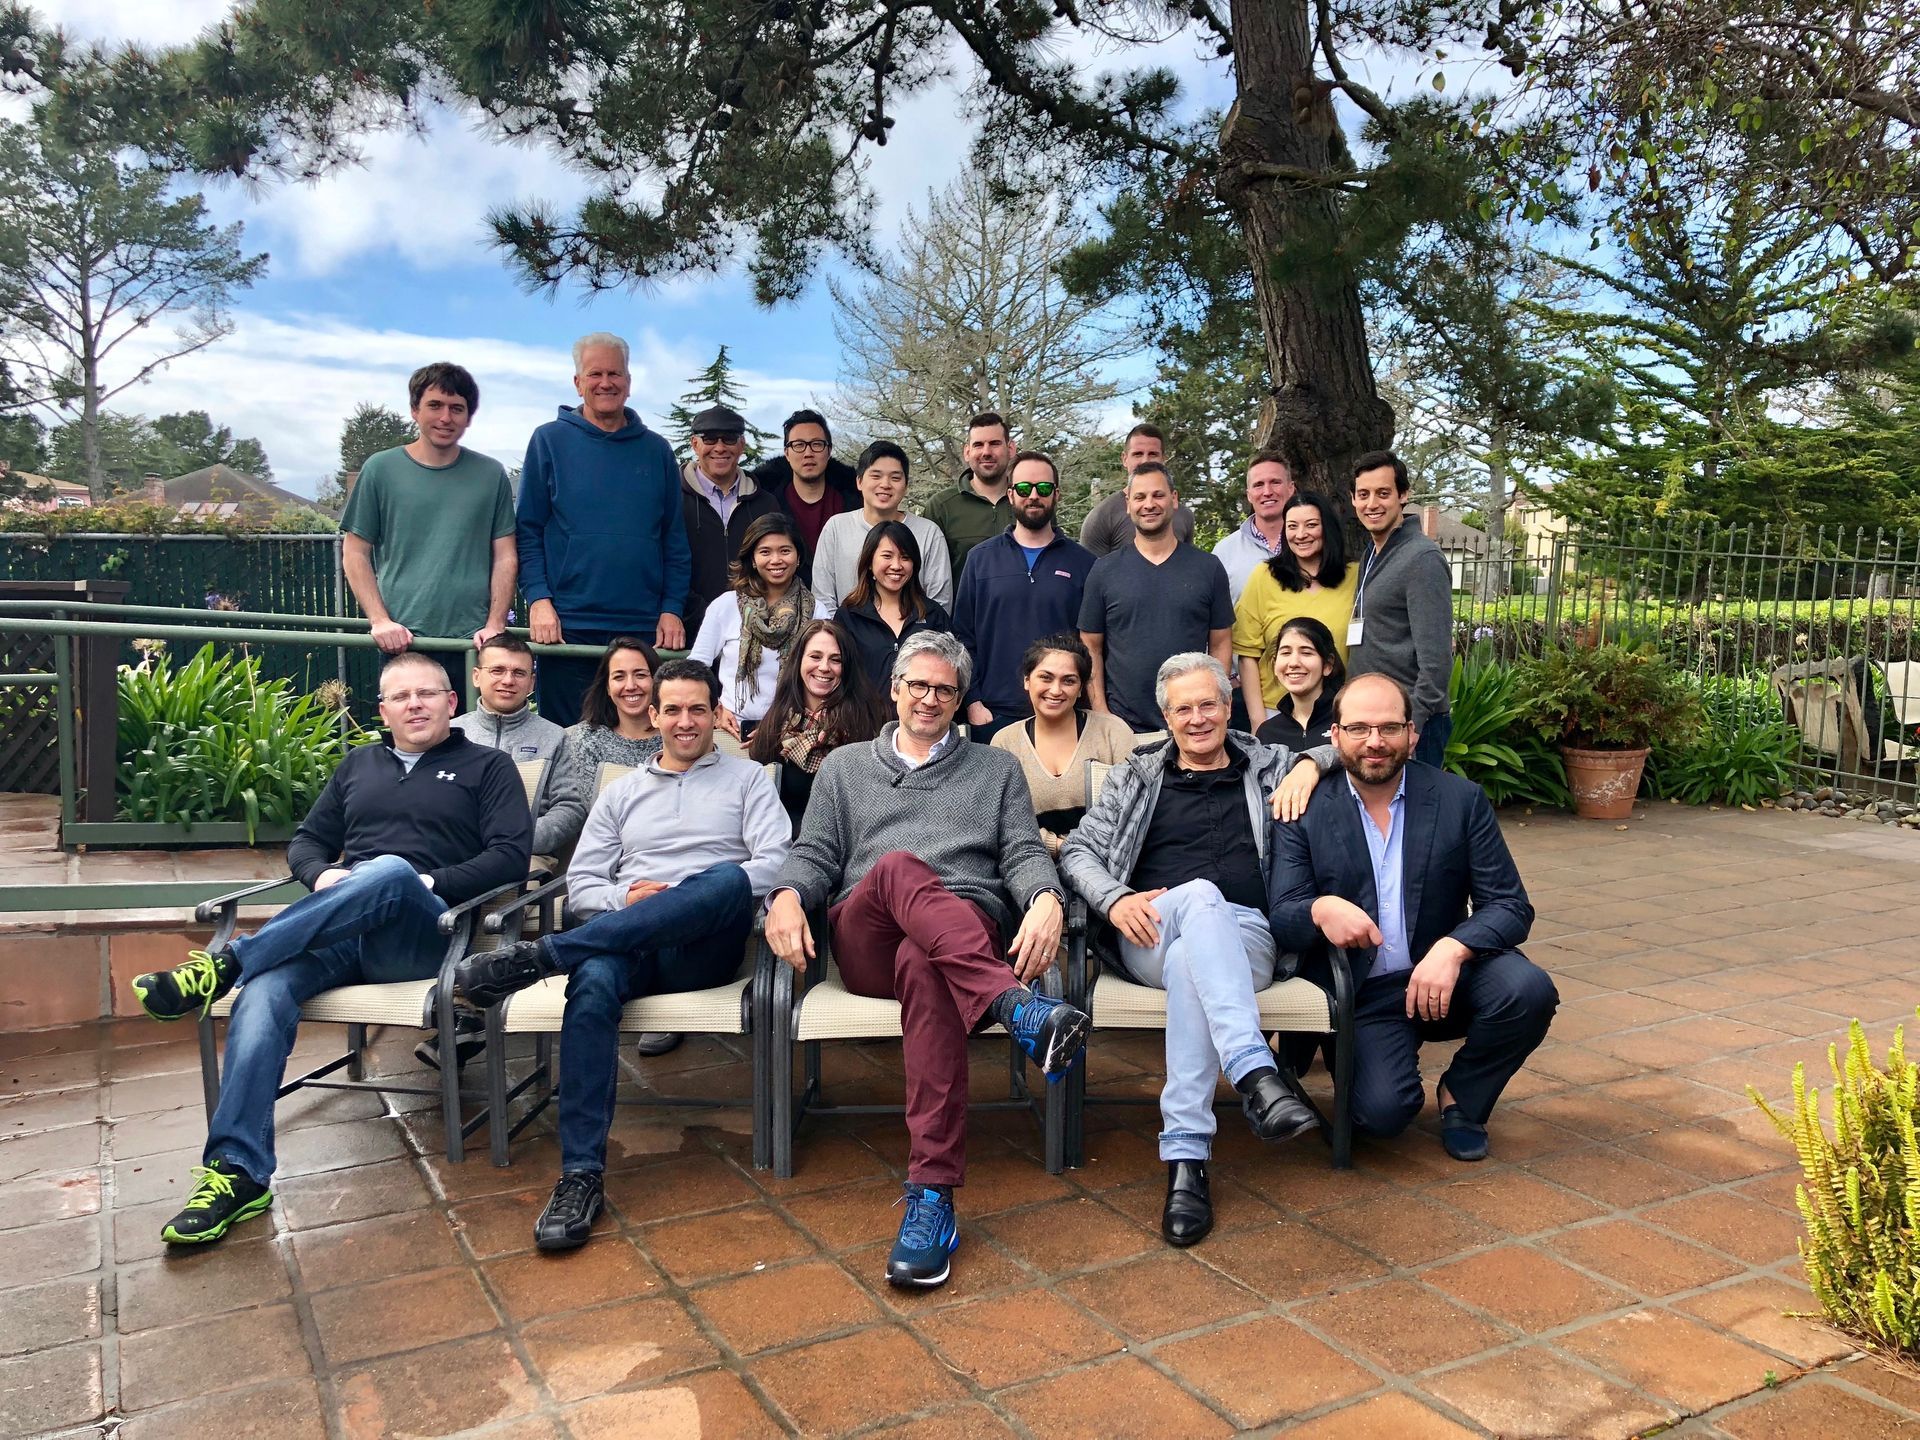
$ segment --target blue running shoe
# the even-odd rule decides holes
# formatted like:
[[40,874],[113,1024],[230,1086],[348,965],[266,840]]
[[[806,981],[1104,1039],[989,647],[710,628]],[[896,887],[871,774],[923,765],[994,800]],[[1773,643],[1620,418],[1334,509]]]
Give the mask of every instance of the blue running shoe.
[[1082,1053],[1090,1027],[1090,1018],[1086,1013],[1056,998],[1034,993],[1029,999],[1016,1006],[1010,1029],[1027,1056],[1040,1067],[1050,1084],[1059,1082]]
[[893,1286],[930,1288],[944,1284],[950,1273],[950,1257],[960,1243],[952,1197],[937,1189],[909,1184],[903,1199],[907,1209],[887,1264],[886,1279]]

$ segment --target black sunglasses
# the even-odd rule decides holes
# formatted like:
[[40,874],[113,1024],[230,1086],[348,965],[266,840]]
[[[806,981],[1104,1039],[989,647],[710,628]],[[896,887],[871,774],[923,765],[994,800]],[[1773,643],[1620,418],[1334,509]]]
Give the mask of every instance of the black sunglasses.
[[707,443],[739,444],[743,437],[743,432],[738,430],[706,430],[694,432],[696,437]]

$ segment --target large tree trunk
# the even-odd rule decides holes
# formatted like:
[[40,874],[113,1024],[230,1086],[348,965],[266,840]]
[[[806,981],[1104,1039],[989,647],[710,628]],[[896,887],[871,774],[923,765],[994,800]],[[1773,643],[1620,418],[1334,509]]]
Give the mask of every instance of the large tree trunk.
[[1285,452],[1298,483],[1337,496],[1350,487],[1352,461],[1359,453],[1390,444],[1394,428],[1393,411],[1376,393],[1358,289],[1351,275],[1275,274],[1274,257],[1280,246],[1309,230],[1333,233],[1338,227],[1339,194],[1246,168],[1272,165],[1325,174],[1333,169],[1335,125],[1330,100],[1315,80],[1310,7],[1303,0],[1232,0],[1231,13],[1239,96],[1222,134],[1221,196],[1238,218],[1249,251],[1256,306],[1261,316],[1272,388],[1259,417],[1256,442]]

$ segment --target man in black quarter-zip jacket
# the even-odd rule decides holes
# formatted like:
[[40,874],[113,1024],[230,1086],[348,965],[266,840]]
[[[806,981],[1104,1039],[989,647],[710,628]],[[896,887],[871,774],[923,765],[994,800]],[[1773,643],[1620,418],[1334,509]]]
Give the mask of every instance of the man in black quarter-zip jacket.
[[455,698],[442,665],[424,654],[404,652],[388,660],[381,673],[380,713],[389,730],[387,743],[360,746],[344,758],[287,849],[289,868],[313,893],[217,952],[196,951],[175,969],[136,977],[132,986],[144,1010],[163,1021],[201,1012],[241,983],[229,1023],[220,1098],[186,1207],[162,1228],[168,1245],[208,1244],[270,1207],[274,1156],[273,1109],[304,1002],[339,985],[425,979],[435,974],[445,945],[436,924],[447,908],[527,876],[533,827],[516,766],[509,757],[450,730]]

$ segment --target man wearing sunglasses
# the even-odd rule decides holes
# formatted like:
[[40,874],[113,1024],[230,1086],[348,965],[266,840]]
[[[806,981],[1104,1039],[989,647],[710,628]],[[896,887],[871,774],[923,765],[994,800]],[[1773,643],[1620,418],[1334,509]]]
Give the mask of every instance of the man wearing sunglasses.
[[1014,453],[1007,421],[997,412],[984,411],[971,417],[963,452],[967,468],[956,484],[933,498],[925,507],[924,516],[938,526],[946,540],[953,576],[960,577],[969,552],[978,545],[1001,533],[1013,518],[1008,492]]
[[728,406],[715,404],[693,416],[690,440],[693,456],[682,466],[682,500],[684,523],[692,555],[692,575],[685,619],[689,638],[697,634],[707,605],[730,589],[729,571],[747,528],[756,518],[780,510],[778,498],[741,470],[746,419]]
[[1038,832],[1026,780],[1011,753],[962,741],[952,725],[972,667],[966,649],[948,632],[922,631],[902,641],[889,679],[896,716],[873,741],[835,749],[821,765],[802,824],[768,902],[765,937],[774,954],[803,974],[815,951],[806,910],[826,903],[834,961],[852,993],[901,1002],[909,1145],[904,1217],[885,1272],[890,1285],[928,1288],[945,1282],[959,1241],[952,1190],[964,1181],[968,1099],[967,1036],[994,1021],[1004,1024],[1051,1083],[1062,1079],[1083,1048],[1090,1021],[1083,1012],[1029,988],[1053,966],[1063,927],[1064,892]]
[[1268,912],[1279,948],[1303,955],[1302,973],[1326,983],[1330,964],[1349,964],[1355,992],[1355,1048],[1351,1103],[1355,1128],[1379,1136],[1399,1135],[1426,1107],[1418,1054],[1422,1042],[1465,1039],[1437,1081],[1435,1099],[1444,1149],[1457,1161],[1479,1161],[1488,1155],[1487,1123],[1500,1093],[1546,1035],[1558,998],[1552,980],[1519,951],[1535,915],[1485,792],[1469,780],[1412,759],[1418,739],[1412,696],[1397,680],[1373,673],[1350,680],[1335,698],[1333,738],[1347,781],[1319,786],[1297,824],[1274,824]]
[[1023,717],[1029,709],[1020,665],[1027,646],[1039,637],[1075,629],[1093,555],[1054,527],[1059,481],[1055,462],[1039,451],[1020,451],[1011,468],[1012,525],[975,547],[960,580],[953,613],[953,631],[975,658],[975,675],[967,696],[966,715],[973,740],[986,744],[1000,728]]

